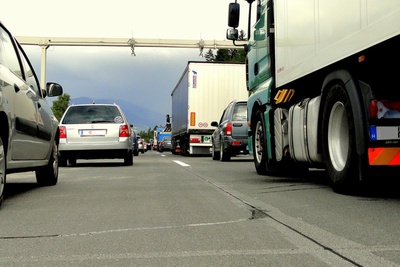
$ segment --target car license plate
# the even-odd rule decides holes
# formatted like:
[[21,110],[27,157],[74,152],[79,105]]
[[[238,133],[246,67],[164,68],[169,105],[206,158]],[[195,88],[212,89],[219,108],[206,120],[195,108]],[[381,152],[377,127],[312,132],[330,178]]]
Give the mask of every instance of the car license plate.
[[371,126],[370,129],[370,140],[374,141],[381,140],[399,140],[400,138],[400,127],[398,126]]
[[79,135],[83,137],[84,136],[105,136],[106,134],[106,130],[104,129],[105,130],[101,130],[95,129],[97,130],[89,129],[87,130],[79,130]]

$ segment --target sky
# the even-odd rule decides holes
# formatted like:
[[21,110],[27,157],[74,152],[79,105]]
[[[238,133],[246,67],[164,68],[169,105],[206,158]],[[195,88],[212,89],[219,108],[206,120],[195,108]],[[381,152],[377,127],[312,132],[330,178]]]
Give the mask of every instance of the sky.
[[[0,0],[0,5],[3,11],[0,19],[15,36],[58,37],[133,38],[207,40],[225,40],[228,15],[228,6],[233,0],[115,0],[70,0],[66,1],[50,0]],[[60,83],[71,98],[86,97],[94,99],[122,99],[153,110],[160,113],[160,118],[164,120],[166,114],[171,114],[171,93],[182,74],[188,61],[205,61],[200,55],[200,50],[196,48],[135,48],[136,57],[132,55],[130,47],[64,47],[54,46],[47,49],[47,63],[46,80]],[[40,65],[41,49],[37,46],[23,45],[25,49],[40,79]],[[242,22],[242,18],[246,16],[247,1],[239,0],[242,12],[240,29],[247,29],[246,21]],[[49,102],[57,100],[53,98]]]

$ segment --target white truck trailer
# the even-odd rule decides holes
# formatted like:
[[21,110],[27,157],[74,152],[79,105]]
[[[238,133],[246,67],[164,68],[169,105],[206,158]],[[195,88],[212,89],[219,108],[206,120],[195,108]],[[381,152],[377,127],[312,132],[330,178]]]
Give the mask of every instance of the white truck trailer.
[[[247,88],[250,94],[247,102],[249,133],[249,148],[254,157],[255,168],[259,174],[293,171],[298,167],[326,169],[333,189],[337,192],[348,192],[359,188],[360,184],[372,178],[389,177],[399,180],[400,152],[400,84],[399,80],[400,44],[400,0],[333,0],[246,0],[250,5],[257,4],[248,18],[254,22],[253,27],[248,29],[249,42],[245,46],[247,53]],[[238,0],[229,5],[227,38],[236,42],[238,38],[239,16],[240,10]]]
[[245,63],[207,62],[189,61],[184,71],[171,94],[172,98],[172,114],[171,131],[172,147],[171,152],[175,154],[190,155],[211,155],[211,136],[215,128],[211,126],[211,122],[219,120],[225,107],[233,100],[246,100],[248,97],[246,86]]

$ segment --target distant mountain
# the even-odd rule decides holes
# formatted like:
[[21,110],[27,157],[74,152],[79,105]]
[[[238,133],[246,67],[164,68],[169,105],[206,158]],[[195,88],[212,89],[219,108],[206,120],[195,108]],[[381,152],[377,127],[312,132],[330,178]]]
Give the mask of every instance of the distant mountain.
[[[165,125],[165,114],[158,113],[150,109],[145,108],[137,105],[125,100],[117,99],[96,99],[96,103],[103,104],[110,104],[115,103],[120,106],[123,111],[128,119],[130,123],[132,123],[137,131],[147,131],[149,128],[152,129],[156,126],[160,126]],[[70,100],[70,104],[82,104],[91,103],[94,101],[90,98],[86,97],[81,97],[79,98],[74,98]]]

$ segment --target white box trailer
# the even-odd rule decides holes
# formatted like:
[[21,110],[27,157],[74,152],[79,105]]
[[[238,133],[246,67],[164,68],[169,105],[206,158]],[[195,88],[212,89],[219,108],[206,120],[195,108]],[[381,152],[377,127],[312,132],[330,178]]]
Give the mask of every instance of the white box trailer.
[[211,122],[219,120],[225,107],[233,100],[247,100],[248,96],[246,86],[245,63],[209,62],[189,61],[182,75],[176,85],[171,94],[172,100],[172,153],[176,154],[189,155],[197,154],[198,155],[211,154],[211,136],[215,128],[211,126]]

